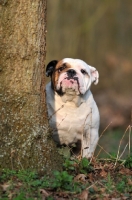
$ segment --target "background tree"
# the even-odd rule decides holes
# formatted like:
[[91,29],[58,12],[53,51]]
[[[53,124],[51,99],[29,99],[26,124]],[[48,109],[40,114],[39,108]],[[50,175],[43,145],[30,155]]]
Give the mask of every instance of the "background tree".
[[1,125],[0,136],[0,168],[26,168],[40,169],[49,171],[59,167],[60,159],[56,151],[55,146],[52,140],[49,136],[46,107],[45,106],[45,80],[44,65],[46,54],[46,0],[38,0],[32,1],[22,0],[14,1],[10,0],[4,1],[0,1],[1,29],[1,40],[0,73],[0,96],[1,100],[0,109],[0,121]]

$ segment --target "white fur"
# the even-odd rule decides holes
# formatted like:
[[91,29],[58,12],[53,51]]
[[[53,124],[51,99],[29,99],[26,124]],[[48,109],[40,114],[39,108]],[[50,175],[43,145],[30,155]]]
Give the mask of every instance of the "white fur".
[[[98,141],[98,133],[100,117],[99,116],[99,112],[90,89],[92,82],[98,83],[99,74],[95,68],[88,65],[83,61],[78,59],[73,59],[67,58],[62,60],[64,63],[68,63],[71,65],[71,69],[75,69],[79,82],[79,88],[76,81],[71,84],[69,82],[69,88],[66,87],[67,83],[66,83],[64,78],[67,77],[66,72],[62,73],[59,77],[57,85],[58,90],[61,82],[63,89],[65,93],[61,98],[51,87],[51,83],[48,83],[46,87],[46,99],[48,111],[49,119],[50,126],[52,127],[54,140],[59,143],[68,145],[74,143],[81,139],[82,145],[82,153],[83,157],[87,157],[88,158],[92,156]],[[83,68],[87,71],[87,75],[82,74],[80,70]]]

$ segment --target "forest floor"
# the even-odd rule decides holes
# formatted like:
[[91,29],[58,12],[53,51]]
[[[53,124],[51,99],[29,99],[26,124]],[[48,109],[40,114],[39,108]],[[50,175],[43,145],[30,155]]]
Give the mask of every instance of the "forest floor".
[[[129,140],[126,146],[123,143],[124,149],[120,151],[126,132],[122,137],[119,143],[118,150],[116,154],[108,153],[100,144],[100,151],[90,160],[85,158],[73,157],[65,156],[62,171],[55,171],[50,175],[45,175],[44,172],[36,172],[32,170],[22,170],[24,169],[18,171],[13,169],[11,170],[7,169],[0,172],[0,199],[3,200],[68,200],[66,199],[74,200],[110,200],[108,199],[117,200],[128,200],[132,199],[132,153],[130,149],[130,137],[131,131],[129,131]],[[105,158],[99,156],[101,150],[106,153]],[[126,150],[128,146],[128,152],[124,159],[122,157]]]
[[27,171],[23,170],[19,171],[11,170],[5,170],[1,172],[0,177],[0,199],[3,200],[11,199],[16,200],[32,200],[36,199],[59,200],[70,199],[76,200],[99,199],[107,200],[111,199],[113,200],[132,199],[132,156],[130,162],[130,159],[124,162],[126,166],[122,163],[118,161],[110,159],[93,160],[90,162],[84,158],[80,161],[76,160],[72,160],[66,159],[63,165],[64,170],[60,172],[58,171],[53,172],[53,177],[44,176],[44,174],[31,171]]

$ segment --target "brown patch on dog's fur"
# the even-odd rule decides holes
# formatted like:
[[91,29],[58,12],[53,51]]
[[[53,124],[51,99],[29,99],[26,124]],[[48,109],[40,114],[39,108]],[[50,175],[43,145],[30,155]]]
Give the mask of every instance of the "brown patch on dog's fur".
[[[67,63],[63,63],[63,60],[62,60],[58,62],[52,75],[52,78],[51,78],[54,89],[55,91],[57,83],[60,75],[62,74],[60,73],[63,73],[67,71],[69,71],[67,70],[71,68],[71,65]],[[63,70],[59,72],[59,70],[62,66],[63,67],[65,68]]]

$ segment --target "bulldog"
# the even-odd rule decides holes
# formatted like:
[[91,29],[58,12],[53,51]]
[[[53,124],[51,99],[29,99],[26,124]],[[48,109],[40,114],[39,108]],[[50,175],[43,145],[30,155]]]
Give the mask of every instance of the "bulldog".
[[58,144],[62,145],[64,144],[69,146],[74,143],[76,144],[80,144],[81,152],[82,157],[90,158],[93,154],[97,144],[99,136],[98,137],[98,132],[100,120],[99,112],[90,89],[91,83],[97,84],[99,80],[99,74],[97,70],[80,59],[65,58],[59,61],[56,60],[50,61],[46,68],[46,76],[51,77],[51,81],[46,86],[46,100],[48,112],[49,119],[49,123],[52,129],[53,133],[53,138]]

